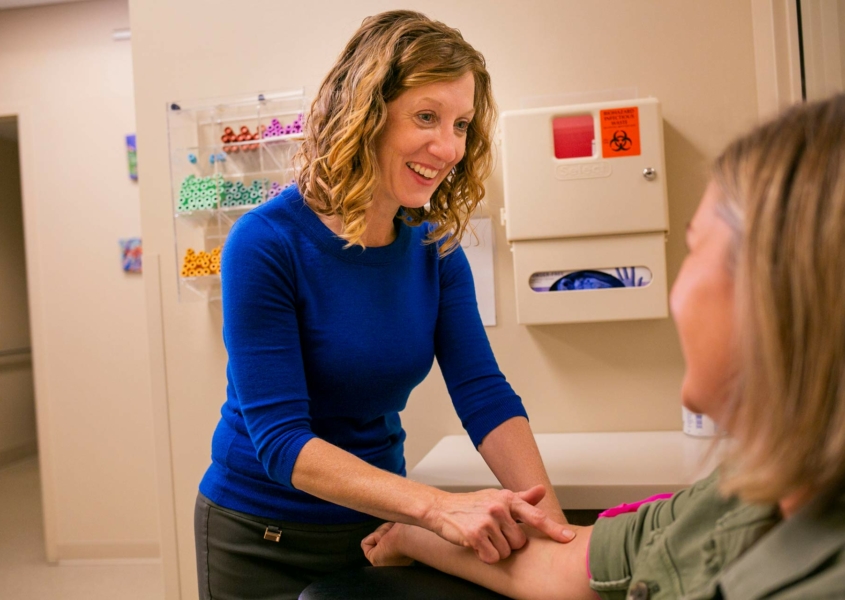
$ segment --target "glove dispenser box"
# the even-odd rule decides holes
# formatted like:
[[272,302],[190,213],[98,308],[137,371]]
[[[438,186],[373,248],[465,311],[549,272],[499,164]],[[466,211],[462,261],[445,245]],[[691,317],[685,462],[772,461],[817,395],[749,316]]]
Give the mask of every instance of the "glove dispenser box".
[[505,208],[502,215],[514,260],[518,323],[527,325],[660,318],[668,316],[665,243],[668,232],[668,210],[660,104],[654,98],[503,112],[501,126]]

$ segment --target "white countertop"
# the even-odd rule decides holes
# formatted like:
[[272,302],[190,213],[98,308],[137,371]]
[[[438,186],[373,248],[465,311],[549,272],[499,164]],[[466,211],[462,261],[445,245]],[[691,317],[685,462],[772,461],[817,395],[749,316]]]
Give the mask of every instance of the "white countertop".
[[[679,431],[536,434],[537,443],[559,501],[564,509],[603,509],[623,503],[636,501],[658,493],[675,492],[708,475],[718,463],[718,451],[707,457],[713,438],[693,438]],[[451,492],[462,492],[501,487],[466,435],[445,436],[408,475],[411,479]]]

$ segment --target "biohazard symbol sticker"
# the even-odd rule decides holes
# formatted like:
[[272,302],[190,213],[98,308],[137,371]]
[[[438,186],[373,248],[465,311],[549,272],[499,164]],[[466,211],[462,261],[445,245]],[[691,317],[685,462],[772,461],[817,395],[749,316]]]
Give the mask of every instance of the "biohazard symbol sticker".
[[630,156],[637,156],[641,154],[638,112],[638,107],[621,108],[604,110],[600,111],[602,139],[602,158],[610,158]]

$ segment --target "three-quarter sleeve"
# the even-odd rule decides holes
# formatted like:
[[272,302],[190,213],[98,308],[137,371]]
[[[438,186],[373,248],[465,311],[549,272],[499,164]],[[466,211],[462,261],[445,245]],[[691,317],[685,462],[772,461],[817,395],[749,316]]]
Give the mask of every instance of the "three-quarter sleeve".
[[440,260],[440,292],[438,316],[435,331],[435,354],[456,411],[473,443],[477,448],[486,435],[506,420],[518,416],[527,417],[521,399],[517,396],[497,365],[479,314],[471,270],[463,249],[459,248]]
[[290,488],[294,464],[303,445],[315,436],[310,427],[309,398],[304,372],[296,312],[295,271],[289,252],[279,233],[262,216],[247,214],[235,224],[225,244],[221,265],[224,340],[229,357],[229,374],[248,433],[255,446],[256,454],[270,479]]

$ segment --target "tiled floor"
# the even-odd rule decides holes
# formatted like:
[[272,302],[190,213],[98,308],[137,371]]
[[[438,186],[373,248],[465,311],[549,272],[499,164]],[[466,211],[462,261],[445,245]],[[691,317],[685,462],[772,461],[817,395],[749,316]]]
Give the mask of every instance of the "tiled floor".
[[164,590],[161,565],[156,564],[124,565],[50,565],[46,562],[43,541],[40,486],[37,460],[33,458],[0,469],[0,597],[4,600],[164,600]]

